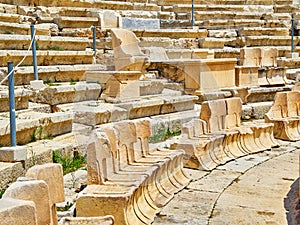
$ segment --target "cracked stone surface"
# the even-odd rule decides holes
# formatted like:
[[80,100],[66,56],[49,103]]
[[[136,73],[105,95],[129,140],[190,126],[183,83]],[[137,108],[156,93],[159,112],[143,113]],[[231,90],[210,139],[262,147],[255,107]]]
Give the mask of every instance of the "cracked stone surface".
[[192,176],[193,180],[186,188],[175,196],[162,210],[157,216],[153,224],[156,225],[221,225],[228,224],[233,225],[276,224],[280,225],[291,224],[295,224],[296,215],[291,214],[292,209],[296,204],[294,195],[298,193],[299,161],[300,142],[294,142],[292,143],[283,143],[282,147],[272,149],[272,150],[246,156],[240,158],[229,162],[209,172],[196,170],[186,169],[186,172]]

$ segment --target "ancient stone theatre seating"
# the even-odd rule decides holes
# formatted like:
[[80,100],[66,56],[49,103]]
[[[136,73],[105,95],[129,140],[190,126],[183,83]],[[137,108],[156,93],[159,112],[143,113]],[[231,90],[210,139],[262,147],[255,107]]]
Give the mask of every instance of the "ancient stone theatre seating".
[[149,148],[148,139],[151,134],[149,119],[141,119],[133,121],[124,121],[106,125],[95,131],[93,135],[93,139],[88,147],[88,186],[80,195],[77,201],[77,216],[91,216],[114,215],[116,224],[126,224],[130,225],[149,224],[154,220],[155,215],[159,212],[161,207],[171,200],[174,194],[185,187],[189,183],[190,179],[186,176],[182,169],[182,163],[183,151],[174,151]]

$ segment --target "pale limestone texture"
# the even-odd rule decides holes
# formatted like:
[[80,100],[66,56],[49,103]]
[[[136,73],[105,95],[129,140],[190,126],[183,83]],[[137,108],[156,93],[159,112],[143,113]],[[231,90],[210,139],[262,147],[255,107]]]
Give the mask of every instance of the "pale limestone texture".
[[4,225],[16,225],[20,224],[29,225],[35,225],[37,224],[36,211],[36,206],[34,202],[33,201],[29,201],[21,200],[10,198],[2,198],[4,199],[0,199],[0,214],[1,224]]
[[5,192],[3,196],[3,199],[7,198],[11,198],[23,200],[29,200],[34,202],[36,207],[37,225],[49,225],[53,223],[51,223],[50,210],[50,201],[49,190],[48,185],[43,181],[39,180],[35,180],[31,179],[33,180],[22,180],[15,182],[12,184],[10,186]]
[[300,91],[291,91],[289,92],[278,92],[275,97],[275,100],[271,108],[267,114],[265,114],[265,121],[268,122],[274,123],[274,136],[279,139],[294,141],[300,140],[300,131],[299,126],[300,126],[299,122],[300,116],[299,112],[300,104]]
[[26,147],[20,146],[13,146],[11,147],[4,147],[0,148],[0,161],[5,162],[12,162],[25,161],[27,158],[27,151]]
[[65,201],[64,194],[64,188],[63,177],[62,166],[59,164],[46,164],[42,165],[38,165],[30,168],[27,172],[25,176],[33,178],[38,180],[42,180],[46,182],[49,188],[50,207],[51,213],[52,224],[58,224],[57,221],[56,208],[55,204],[61,202]]

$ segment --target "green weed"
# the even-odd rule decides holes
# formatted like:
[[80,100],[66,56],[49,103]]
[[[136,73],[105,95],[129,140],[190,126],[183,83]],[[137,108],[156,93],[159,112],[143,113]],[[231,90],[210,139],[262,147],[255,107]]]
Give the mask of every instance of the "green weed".
[[79,155],[72,157],[61,157],[60,152],[59,150],[55,150],[53,153],[53,162],[55,163],[59,163],[62,165],[63,169],[63,173],[64,175],[77,170],[78,169],[86,165],[86,160],[84,156]]

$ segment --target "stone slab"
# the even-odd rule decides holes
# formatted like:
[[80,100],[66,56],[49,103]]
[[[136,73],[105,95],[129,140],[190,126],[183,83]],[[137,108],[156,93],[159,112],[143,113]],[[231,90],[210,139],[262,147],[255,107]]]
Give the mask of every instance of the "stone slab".
[[29,225],[35,225],[37,224],[36,211],[36,207],[33,201],[21,200],[10,198],[6,198],[4,199],[0,199],[0,217],[1,225],[16,225],[20,224]]
[[122,18],[122,27],[126,29],[160,29],[160,20],[158,19],[150,19],[132,18],[128,18],[124,17],[126,18]]
[[4,147],[0,148],[0,161],[5,162],[12,162],[25,161],[27,158],[27,149],[23,146],[14,146],[10,147]]
[[200,180],[197,181],[190,184],[187,188],[195,190],[212,192],[215,193],[220,193],[226,189],[231,183],[234,179],[238,178],[241,174],[241,173],[233,171],[217,170],[219,169],[215,170],[214,170],[209,174]]

